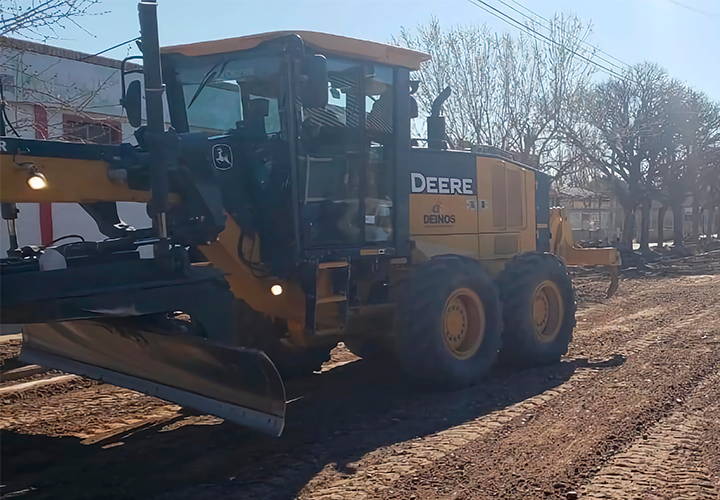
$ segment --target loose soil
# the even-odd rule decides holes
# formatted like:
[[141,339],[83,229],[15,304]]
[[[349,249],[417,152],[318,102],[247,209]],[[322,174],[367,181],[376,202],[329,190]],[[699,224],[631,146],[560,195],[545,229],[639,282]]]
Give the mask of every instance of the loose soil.
[[575,277],[579,306],[575,336],[567,355],[559,365],[516,372],[499,369],[476,387],[456,392],[426,394],[405,386],[394,369],[365,362],[339,345],[321,373],[288,384],[287,428],[281,439],[272,439],[212,417],[193,414],[173,404],[105,384],[81,380],[0,400],[2,493],[9,498],[95,499],[100,498],[217,499],[475,499],[533,499],[612,498],[625,499],[716,498],[720,497],[720,311],[720,275],[625,278],[615,298],[604,300],[607,278],[587,275]]

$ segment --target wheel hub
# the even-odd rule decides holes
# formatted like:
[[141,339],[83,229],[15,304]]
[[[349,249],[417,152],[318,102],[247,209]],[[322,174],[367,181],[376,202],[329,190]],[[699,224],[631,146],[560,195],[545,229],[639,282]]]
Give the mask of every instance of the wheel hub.
[[559,289],[553,281],[549,280],[544,280],[535,290],[533,304],[533,316],[535,333],[539,340],[543,342],[551,342],[557,337],[560,331],[564,314],[564,307]]
[[455,298],[449,306],[447,310],[446,323],[446,337],[448,341],[453,348],[456,348],[460,346],[465,338],[467,333],[467,312],[463,303],[460,299]]
[[442,333],[445,346],[457,359],[466,359],[474,355],[482,342],[484,334],[485,324],[484,308],[481,301],[475,292],[466,288],[456,290],[447,300],[443,313]]

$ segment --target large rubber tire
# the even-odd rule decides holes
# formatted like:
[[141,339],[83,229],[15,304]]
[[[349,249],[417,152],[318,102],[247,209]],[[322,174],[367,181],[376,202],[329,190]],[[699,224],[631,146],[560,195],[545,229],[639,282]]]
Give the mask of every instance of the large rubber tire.
[[[461,388],[471,385],[488,373],[495,361],[501,344],[502,316],[498,290],[492,279],[478,262],[461,256],[448,255],[434,258],[416,268],[404,283],[399,295],[398,312],[397,352],[403,371],[411,381],[425,388]],[[479,300],[479,307],[467,307],[467,314],[461,325],[468,328],[464,338],[472,339],[472,346],[461,358],[452,349],[446,334],[451,329],[448,322],[455,303],[453,297],[457,293],[473,295]],[[471,310],[482,312],[483,322],[472,319]],[[470,326],[484,322],[484,329],[475,329]],[[478,336],[473,337],[472,332],[481,332]],[[456,348],[461,351],[462,345]]]
[[508,263],[497,279],[503,306],[503,314],[505,329],[503,333],[503,347],[500,352],[500,364],[522,368],[558,363],[567,350],[572,337],[575,321],[576,306],[571,279],[563,262],[554,254],[533,252],[520,255]]

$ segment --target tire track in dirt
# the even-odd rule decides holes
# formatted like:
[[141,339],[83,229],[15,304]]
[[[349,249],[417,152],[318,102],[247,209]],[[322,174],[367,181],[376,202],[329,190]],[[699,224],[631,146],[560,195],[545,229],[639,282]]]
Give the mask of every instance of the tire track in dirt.
[[710,473],[699,460],[702,432],[708,425],[701,416],[687,416],[684,412],[675,412],[653,428],[641,441],[636,443],[627,451],[616,455],[609,466],[602,468],[590,485],[581,489],[585,497],[598,498],[691,498],[698,500],[716,500],[720,494],[714,483]]
[[[716,290],[684,290],[690,294],[688,311],[704,310],[627,345],[628,361],[622,366],[585,380],[581,391],[569,391],[540,410],[530,423],[516,419],[495,434],[492,439],[477,440],[438,461],[414,477],[407,477],[375,496],[394,498],[503,498],[565,498],[565,493],[587,481],[600,466],[634,443],[639,434],[671,412],[688,393],[692,392],[700,380],[720,367],[720,355],[709,345],[720,337],[720,327],[712,324],[720,313]],[[702,318],[710,320],[711,326],[703,329]],[[703,298],[703,292],[715,292]],[[717,279],[708,284],[716,287]],[[611,498],[629,498],[616,495]],[[655,380],[642,378],[652,376]]]
[[[449,394],[420,394],[408,391],[382,373],[375,373],[362,361],[309,380],[305,399],[291,406],[287,434],[279,440],[267,440],[228,424],[200,427],[193,423],[173,432],[142,432],[124,441],[126,445],[104,450],[75,445],[76,438],[63,438],[64,447],[53,448],[56,438],[13,436],[15,455],[4,456],[6,470],[12,459],[15,465],[4,475],[19,487],[36,486],[41,498],[146,498],[166,492],[164,499],[288,498],[299,492],[302,498],[340,499],[391,496],[406,499],[419,492],[413,478],[430,474],[451,487],[458,478],[449,473],[460,463],[472,474],[459,480],[484,479],[469,466],[478,462],[478,451],[516,460],[518,478],[527,473],[518,450],[546,449],[548,438],[560,442],[575,431],[581,463],[574,457],[551,473],[576,486],[589,482],[597,468],[637,439],[636,421],[649,428],[674,409],[645,404],[657,393],[682,396],[701,374],[685,352],[679,361],[689,366],[678,371],[657,353],[664,351],[683,353],[676,337],[678,328],[691,329],[720,340],[720,331],[691,324],[699,318],[719,315],[711,298],[720,296],[720,279],[712,276],[693,281],[682,279],[624,281],[619,295],[608,302],[582,309],[568,359],[562,365],[517,373],[497,373],[482,386]],[[74,415],[62,413],[66,399],[40,398],[26,408],[29,421],[36,410],[53,408],[64,422],[80,419],[73,433],[144,416],[146,399],[137,399],[138,407],[126,410],[122,389],[90,388],[73,404],[72,394],[65,394]],[[659,370],[658,381],[645,383],[630,400],[624,393],[632,388],[619,374],[630,365],[643,367],[648,373]],[[87,414],[93,421],[80,420],[83,401],[107,399]],[[586,419],[567,426],[557,418],[580,409]],[[715,358],[695,348],[703,343],[686,345],[711,369]],[[597,448],[588,459],[584,434],[597,434]],[[45,432],[28,421],[18,430],[23,433]],[[590,430],[581,423],[594,425],[607,413],[608,425]],[[37,443],[34,455],[22,453],[25,443]],[[46,455],[36,473],[31,472],[40,451]],[[675,389],[669,390],[665,381],[678,373]],[[619,438],[606,447],[604,440],[611,431]],[[534,498],[535,489],[513,498]],[[520,492],[514,479],[505,486]],[[486,494],[475,498],[490,498],[501,495]],[[497,485],[495,492],[509,491]],[[639,406],[628,413],[625,407]]]
[[[581,387],[598,371],[623,361],[616,356],[609,360],[589,362],[585,359],[575,359],[553,367],[509,373],[497,373],[486,382],[487,390],[481,386],[443,396],[447,418],[436,414],[436,396],[417,394],[398,394],[400,400],[393,408],[407,407],[407,411],[419,411],[418,418],[427,418],[430,424],[423,424],[424,428],[440,427],[439,431],[422,431],[414,433],[421,438],[406,437],[409,431],[402,429],[394,431],[396,444],[382,444],[360,454],[352,461],[340,457],[353,456],[358,442],[373,425],[351,426],[357,437],[346,436],[344,432],[331,441],[314,443],[294,449],[286,455],[273,455],[273,462],[257,461],[256,466],[264,472],[235,469],[232,479],[175,492],[162,498],[207,499],[234,498],[289,498],[291,491],[301,490],[300,497],[359,498],[377,495],[399,478],[430,466],[469,442],[489,436],[501,429],[515,416],[532,413],[568,390],[566,386],[551,379],[565,381],[572,371],[571,383]],[[624,295],[643,295],[648,282],[636,280],[625,284],[623,292],[609,303],[586,307],[579,313],[592,319],[584,325],[614,323],[619,325],[628,320],[626,316],[657,305],[623,299]],[[625,334],[615,343],[635,351],[643,350],[657,341],[657,334],[648,340]],[[397,426],[419,428],[415,417],[402,416]],[[552,391],[536,393],[524,391],[523,386],[536,386],[554,387]],[[651,314],[645,314],[647,321],[641,324],[646,332],[655,330]],[[664,309],[669,314],[679,314],[683,309],[683,304],[674,304]],[[377,411],[361,410],[354,420],[358,422]],[[431,421],[454,420],[461,425],[446,427]],[[577,339],[588,335],[588,326],[580,326],[576,332]],[[374,432],[368,438],[372,441],[384,443],[385,439]],[[657,288],[670,291],[674,285],[660,281]],[[515,405],[518,395],[528,392],[522,399],[526,406]],[[410,402],[408,396],[427,402],[419,406]],[[469,415],[466,422],[457,419],[455,412]],[[350,400],[342,405],[356,406],[353,395],[349,395]],[[619,326],[608,334],[612,338],[621,330]],[[388,396],[381,391],[377,396],[381,401]],[[399,410],[391,410],[390,416],[380,417],[388,420]],[[310,473],[303,481],[302,469]],[[489,415],[478,419],[472,415]],[[590,335],[598,346],[596,335]],[[328,452],[328,446],[338,451]],[[367,404],[374,405],[371,399]]]
[[[568,381],[553,389],[477,419],[408,443],[401,443],[368,454],[350,468],[351,475],[337,471],[332,467],[327,467],[302,490],[300,498],[322,500],[361,499],[393,494],[393,484],[403,477],[412,477],[447,457],[453,458],[458,451],[470,443],[487,438],[491,434],[500,430],[511,421],[520,418],[520,425],[526,425],[525,415],[531,416],[538,408],[546,407],[551,401],[568,392],[588,384],[600,370],[595,368],[579,368]],[[688,309],[687,305],[677,306],[652,306],[625,316],[617,317],[609,323],[593,330],[592,335],[606,335],[641,330],[648,332],[641,337],[630,340],[616,353],[628,357],[636,355],[658,345],[664,344],[673,338],[677,329],[685,328],[704,317],[718,314],[715,310],[707,311],[676,323],[674,328],[659,331],[649,328],[659,315],[668,317]],[[714,277],[710,282],[717,283]],[[632,324],[632,329],[625,327]]]
[[31,394],[21,394],[6,398],[0,405],[0,430],[58,436],[73,436],[81,439],[85,439],[146,420],[169,419],[177,415],[181,407],[155,398],[148,397],[140,393],[105,384],[101,384],[87,379],[78,379],[58,387],[48,386],[33,390]]

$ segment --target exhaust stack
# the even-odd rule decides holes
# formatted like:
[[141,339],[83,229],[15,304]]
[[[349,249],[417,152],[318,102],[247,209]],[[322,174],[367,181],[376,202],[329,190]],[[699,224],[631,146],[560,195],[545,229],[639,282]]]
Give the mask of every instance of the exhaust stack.
[[167,157],[168,140],[165,132],[164,115],[162,95],[164,91],[161,68],[157,15],[157,0],[143,0],[138,4],[139,18],[141,34],[141,48],[143,55],[143,67],[147,121],[147,125],[144,137],[150,156],[151,167],[150,172],[152,198],[149,202],[148,209],[160,241],[156,246],[156,254],[164,255],[167,251],[168,232],[166,211],[169,189]]
[[441,115],[444,102],[448,99],[451,94],[451,87],[448,86],[437,96],[432,105],[431,110],[431,114],[427,119],[428,147],[431,149],[447,149],[446,134],[445,117]]

